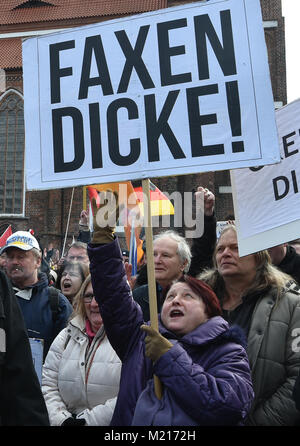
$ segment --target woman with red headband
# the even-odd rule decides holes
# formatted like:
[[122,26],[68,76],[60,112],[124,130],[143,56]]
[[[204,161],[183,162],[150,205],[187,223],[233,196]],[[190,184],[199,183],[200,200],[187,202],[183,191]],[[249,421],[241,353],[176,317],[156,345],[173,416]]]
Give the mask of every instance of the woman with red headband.
[[[229,328],[227,323],[221,316],[221,310],[216,295],[205,283],[196,279],[186,276],[172,284],[166,295],[159,320],[159,333],[144,322],[141,308],[132,298],[131,290],[127,280],[120,248],[112,227],[97,223],[97,209],[94,202],[94,230],[92,242],[88,247],[93,288],[100,310],[108,338],[122,362],[121,382],[117,401],[111,425],[120,426],[140,425],[147,426],[237,425],[242,423],[250,408],[253,398],[253,392],[247,355],[242,344],[243,338],[238,328]],[[157,398],[155,394],[153,374],[161,381],[163,389],[161,398]]]

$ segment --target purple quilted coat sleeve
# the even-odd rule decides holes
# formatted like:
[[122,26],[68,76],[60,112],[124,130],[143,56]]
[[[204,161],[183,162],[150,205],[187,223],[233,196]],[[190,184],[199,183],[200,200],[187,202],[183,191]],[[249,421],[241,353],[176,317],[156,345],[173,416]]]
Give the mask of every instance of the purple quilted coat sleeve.
[[114,242],[104,245],[89,245],[88,250],[90,261],[90,268],[94,293],[99,306],[101,315],[104,322],[106,333],[111,344],[122,361],[136,344],[142,335],[140,326],[143,322],[143,316],[140,308],[133,299],[130,287],[127,280],[122,257],[117,238]]

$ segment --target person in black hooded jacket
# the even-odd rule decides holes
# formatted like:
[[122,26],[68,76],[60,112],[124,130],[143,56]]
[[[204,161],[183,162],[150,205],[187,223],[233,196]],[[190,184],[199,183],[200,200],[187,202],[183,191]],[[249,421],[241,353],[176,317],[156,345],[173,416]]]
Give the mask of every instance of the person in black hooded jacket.
[[37,376],[34,368],[29,341],[22,314],[10,283],[5,273],[0,270],[0,426],[49,426],[48,414]]

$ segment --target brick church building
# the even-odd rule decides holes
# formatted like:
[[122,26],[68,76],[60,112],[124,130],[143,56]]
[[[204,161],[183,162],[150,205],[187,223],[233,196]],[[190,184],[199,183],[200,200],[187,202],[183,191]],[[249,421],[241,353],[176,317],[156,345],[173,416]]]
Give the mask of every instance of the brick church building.
[[[24,181],[24,138],[23,91],[22,64],[22,39],[57,30],[89,24],[192,2],[175,0],[90,0],[86,2],[78,0],[2,0],[0,6],[0,236],[10,223],[13,231],[33,228],[44,248],[52,241],[55,247],[62,248],[68,221],[68,244],[77,233],[80,212],[83,206],[83,187],[68,188],[42,191],[26,191]],[[284,17],[282,17],[281,0],[260,0],[262,9],[275,108],[286,104],[285,38],[284,29]],[[198,185],[210,188],[216,194],[216,212],[218,221],[233,213],[233,207],[229,171],[219,171],[198,174],[150,179],[163,191],[174,192],[195,191]],[[72,205],[69,219],[71,196]]]

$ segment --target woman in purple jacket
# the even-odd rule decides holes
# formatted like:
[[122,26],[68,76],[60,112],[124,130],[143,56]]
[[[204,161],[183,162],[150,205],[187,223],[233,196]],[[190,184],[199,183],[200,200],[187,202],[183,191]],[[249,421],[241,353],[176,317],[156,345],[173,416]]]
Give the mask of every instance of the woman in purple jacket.
[[[109,341],[122,361],[120,389],[111,425],[118,426],[140,425],[152,426],[240,425],[249,412],[253,397],[253,392],[247,355],[241,343],[244,338],[238,328],[230,328],[225,320],[220,316],[221,310],[216,295],[206,284],[196,279],[186,276],[172,285],[167,294],[159,320],[159,333],[144,323],[141,309],[133,299],[126,276],[120,247],[111,227],[99,227],[95,218],[93,240],[88,249],[93,287]],[[163,387],[162,398],[155,397],[153,375],[158,377]]]

